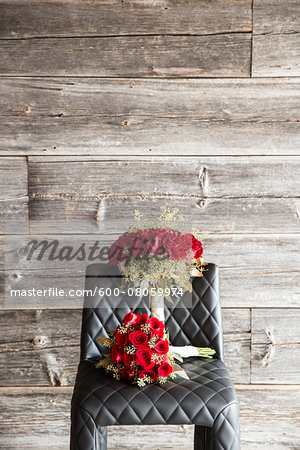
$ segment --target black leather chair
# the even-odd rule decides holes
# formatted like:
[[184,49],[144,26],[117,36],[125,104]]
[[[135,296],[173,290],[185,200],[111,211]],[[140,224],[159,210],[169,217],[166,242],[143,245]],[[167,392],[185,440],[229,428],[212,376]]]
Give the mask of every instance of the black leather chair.
[[[126,296],[121,299],[121,304],[112,305],[114,299],[99,295],[86,295],[83,313],[81,345],[81,357],[72,400],[71,417],[71,450],[107,450],[107,426],[118,425],[195,424],[194,449],[200,450],[240,450],[239,427],[239,408],[233,385],[223,360],[223,339],[221,313],[219,298],[218,267],[210,263],[203,277],[193,277],[192,305],[185,306],[166,302],[165,307],[166,326],[169,330],[172,345],[190,345],[212,347],[216,350],[216,358],[210,360],[202,358],[186,358],[181,365],[189,376],[189,380],[178,377],[161,385],[153,384],[140,388],[124,380],[116,381],[102,369],[96,369],[95,364],[108,350],[96,341],[96,337],[107,337],[106,329],[115,329],[130,308]],[[99,287],[117,287],[121,281],[118,270],[104,264],[94,264],[87,267],[86,288],[92,292]],[[149,313],[149,298],[135,298],[135,311]]]

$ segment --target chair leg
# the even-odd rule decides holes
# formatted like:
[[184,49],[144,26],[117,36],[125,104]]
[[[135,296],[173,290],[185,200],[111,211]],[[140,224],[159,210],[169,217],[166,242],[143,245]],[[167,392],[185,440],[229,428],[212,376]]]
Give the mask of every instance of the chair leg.
[[240,441],[239,412],[239,408],[237,403],[232,403],[225,408],[218,416],[215,421],[213,427],[207,429],[207,443],[206,450],[241,450]]
[[71,423],[71,427],[70,450],[107,450],[107,427],[97,427],[91,416],[86,411],[81,408],[76,406],[72,408]]
[[207,428],[206,430],[206,427],[195,425],[194,438],[194,450],[206,450]]

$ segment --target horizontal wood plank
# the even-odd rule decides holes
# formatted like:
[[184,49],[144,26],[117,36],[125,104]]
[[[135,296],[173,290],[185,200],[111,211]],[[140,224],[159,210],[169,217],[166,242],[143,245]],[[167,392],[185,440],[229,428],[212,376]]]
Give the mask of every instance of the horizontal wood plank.
[[253,7],[253,45],[252,76],[299,76],[300,72],[300,6],[298,0],[288,0],[283,2],[279,0],[254,0]]
[[251,377],[252,383],[287,384],[299,384],[300,380],[300,360],[299,356],[300,344],[299,328],[300,318],[300,309],[252,309],[252,328]]
[[14,154],[65,155],[141,155],[146,157],[154,155],[230,155],[299,154],[299,108],[300,86],[299,79],[228,80],[112,80],[78,79],[73,78],[63,79],[8,78],[0,80],[0,95],[2,107],[0,111],[0,130],[2,138],[1,152],[6,155]]
[[[74,384],[79,358],[79,349],[81,326],[81,310],[21,310],[17,311],[0,311],[0,321],[3,337],[0,346],[0,356],[1,386],[65,386]],[[250,309],[223,309],[225,352],[226,362],[233,380],[238,383],[250,383]]]
[[[69,444],[70,410],[70,404],[72,388],[55,387],[53,388],[0,388],[0,397],[2,418],[0,444],[5,450],[17,449],[47,449],[66,450]],[[236,386],[241,410],[241,420],[242,446],[243,450],[265,450],[272,448],[278,450],[295,449],[300,446],[299,413],[300,393],[299,386],[268,387],[264,386]],[[121,426],[108,428],[108,444],[110,449],[115,450],[127,449],[136,450],[153,450],[153,436],[159,437],[159,446],[167,450],[181,449],[190,450],[193,444],[193,426],[167,425],[169,426]],[[291,396],[294,400],[291,404]]]
[[[246,156],[248,157],[187,157],[183,158],[173,157],[150,157],[141,159],[129,158],[92,158],[92,160],[70,157],[53,159],[34,157],[29,157],[29,195],[33,198],[59,199],[64,196],[70,198],[91,198],[100,199],[106,195],[124,196],[133,195],[177,195],[193,197],[203,196],[207,198],[256,197],[298,197],[298,175],[300,171],[300,156],[283,156],[279,158]],[[130,183],[120,183],[120,174],[124,180],[130,180]]]
[[139,0],[132,2],[123,2],[118,0],[90,1],[85,6],[80,0],[76,0],[71,3],[67,0],[51,0],[47,1],[27,0],[19,0],[12,2],[8,0],[0,0],[0,38],[60,37],[87,36],[101,36],[135,34],[206,34],[251,31],[252,26],[251,15],[251,0],[213,0],[209,1],[189,0],[156,1],[146,2]]
[[27,182],[28,178],[26,158],[22,157],[17,158],[0,158],[0,234],[23,234],[28,232],[28,189]]
[[[5,252],[5,257],[0,278],[1,302],[2,307],[7,309],[20,308],[78,308],[82,306],[83,293],[74,296],[68,295],[69,289],[84,289],[85,268],[88,264],[100,261],[100,253],[104,246],[109,246],[118,236],[76,236],[54,235],[52,236],[14,236],[1,239],[1,253]],[[294,235],[250,235],[238,235],[210,234],[203,240],[204,256],[207,261],[216,263],[220,268],[221,303],[223,307],[299,307],[299,242]],[[63,289],[66,294],[63,298],[56,292],[47,293],[41,297],[13,295],[9,294],[11,289],[34,289],[42,289],[54,288]],[[85,253],[83,261],[79,261],[74,258],[67,261],[63,257],[61,261],[56,258],[65,251],[66,246],[72,247],[71,256],[84,244]],[[32,245],[27,245],[34,239],[42,245],[30,256]],[[49,245],[54,239],[54,243],[44,253],[40,253],[44,239]],[[98,240],[98,248],[94,254],[94,260],[90,260],[91,254],[90,248],[95,245]],[[55,246],[54,252],[50,260],[51,252]]]
[[109,77],[225,77],[250,77],[250,61],[251,35],[247,33],[234,33],[230,34],[199,36],[174,36],[170,35],[144,36],[126,36],[94,38],[50,38],[46,39],[40,38],[25,40],[0,40],[0,71],[1,75],[28,76],[86,76]]
[[171,208],[177,207],[181,213],[192,226],[201,227],[202,230],[215,233],[262,233],[299,232],[299,199],[249,198],[232,198],[226,199],[214,198],[208,199],[200,195],[196,198],[175,195],[171,196],[149,196],[145,195],[124,197],[106,196],[97,199],[86,197],[78,198],[62,194],[59,198],[36,198],[31,195],[30,200],[30,233],[35,234],[61,233],[78,234],[117,234],[125,232],[128,227],[132,225],[134,211],[138,210],[150,220],[156,219],[159,214],[160,208],[166,205]]

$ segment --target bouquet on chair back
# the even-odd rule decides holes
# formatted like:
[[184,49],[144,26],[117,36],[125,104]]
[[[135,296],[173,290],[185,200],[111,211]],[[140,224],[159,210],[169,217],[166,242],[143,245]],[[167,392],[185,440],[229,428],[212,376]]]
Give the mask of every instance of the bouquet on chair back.
[[118,266],[124,280],[124,284],[133,288],[138,292],[153,292],[158,293],[172,303],[171,295],[180,296],[186,291],[192,292],[192,286],[190,281],[191,275],[201,276],[207,262],[202,259],[203,249],[200,239],[204,236],[197,229],[186,226],[183,217],[178,216],[178,209],[171,210],[163,206],[161,214],[155,222],[147,222],[139,211],[135,210],[135,225],[122,235],[111,245],[108,256],[110,265]]
[[183,217],[178,216],[178,209],[171,210],[165,206],[156,222],[152,223],[146,222],[139,211],[135,211],[135,217],[136,225],[131,227],[112,244],[109,253],[109,265],[118,266],[123,278],[122,290],[129,286],[139,296],[149,296],[151,317],[146,314],[136,315],[132,311],[124,316],[122,323],[113,331],[107,330],[110,337],[98,338],[99,342],[111,350],[96,366],[103,368],[117,379],[125,378],[140,386],[157,381],[161,383],[177,375],[187,378],[183,369],[175,363],[175,359],[182,363],[182,357],[199,356],[211,358],[215,351],[209,348],[202,348],[190,346],[176,347],[169,345],[169,336],[165,329],[164,320],[164,298],[173,304],[173,297],[182,297],[185,292],[192,292],[191,276],[201,276],[207,262],[202,259],[203,249],[201,241],[202,236],[198,230],[185,226]]

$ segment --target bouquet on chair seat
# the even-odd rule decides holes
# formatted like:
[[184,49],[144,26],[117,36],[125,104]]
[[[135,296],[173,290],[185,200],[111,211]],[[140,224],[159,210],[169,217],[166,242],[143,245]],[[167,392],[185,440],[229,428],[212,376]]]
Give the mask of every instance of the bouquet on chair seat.
[[[174,361],[175,355],[180,359],[177,353],[173,354],[172,349],[169,344],[168,336],[165,330],[164,323],[155,317],[150,317],[146,314],[137,315],[130,311],[123,319],[121,324],[117,327],[115,331],[108,331],[112,338],[98,338],[97,340],[103,345],[110,348],[110,352],[95,366],[98,368],[103,368],[115,378],[119,381],[122,377],[141,387],[154,382],[162,383],[166,382],[168,378],[173,378],[178,375],[184,378],[188,378],[184,370]],[[197,348],[197,356],[201,356],[211,358],[215,351],[208,348]]]

